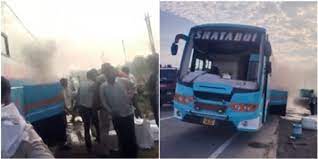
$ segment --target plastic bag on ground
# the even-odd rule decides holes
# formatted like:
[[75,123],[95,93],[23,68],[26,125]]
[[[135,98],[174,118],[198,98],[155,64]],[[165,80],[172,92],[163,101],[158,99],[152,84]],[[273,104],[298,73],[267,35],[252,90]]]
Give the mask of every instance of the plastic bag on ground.
[[154,140],[151,133],[152,133],[151,130],[150,124],[148,120],[144,119],[141,124],[141,121],[135,122],[135,126],[136,138],[138,146],[143,149],[151,149],[154,145]]
[[159,139],[159,129],[156,123],[155,124],[155,120],[150,120],[149,123],[150,121],[151,134],[154,141],[158,141]]

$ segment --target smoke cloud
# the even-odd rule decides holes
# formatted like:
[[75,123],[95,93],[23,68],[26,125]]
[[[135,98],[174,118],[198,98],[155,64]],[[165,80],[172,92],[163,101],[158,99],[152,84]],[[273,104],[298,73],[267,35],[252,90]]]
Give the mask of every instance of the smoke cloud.
[[30,67],[30,69],[32,76],[32,80],[37,82],[40,83],[48,83],[52,82],[57,81],[57,76],[53,71],[53,65],[52,60],[54,57],[56,49],[56,45],[55,41],[51,40],[42,40],[41,42],[37,43],[33,43],[25,46],[23,50],[21,51],[25,54],[24,55],[25,64]]

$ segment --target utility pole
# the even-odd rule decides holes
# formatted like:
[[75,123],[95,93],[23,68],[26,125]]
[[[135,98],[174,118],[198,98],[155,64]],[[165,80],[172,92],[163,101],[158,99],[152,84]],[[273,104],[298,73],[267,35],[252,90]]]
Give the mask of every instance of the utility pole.
[[104,52],[103,50],[100,57],[102,64],[105,62],[104,59]]
[[149,39],[151,49],[152,53],[152,54],[156,54],[156,50],[155,49],[153,37],[152,32],[151,26],[149,13],[146,13],[145,15],[145,19],[147,27]]
[[127,62],[127,58],[125,49],[124,40],[122,40],[123,54],[124,52],[125,61],[125,65]]

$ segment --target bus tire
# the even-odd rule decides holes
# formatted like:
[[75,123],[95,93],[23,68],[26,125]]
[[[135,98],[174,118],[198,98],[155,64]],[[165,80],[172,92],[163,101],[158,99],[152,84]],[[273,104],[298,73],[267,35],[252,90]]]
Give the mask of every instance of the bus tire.
[[67,136],[66,131],[66,127],[67,125],[66,116],[64,112],[59,114],[58,114],[51,117],[47,118],[31,123],[33,126],[35,130],[42,139],[46,145],[47,144],[49,146],[55,146],[60,144],[64,144],[66,141]]

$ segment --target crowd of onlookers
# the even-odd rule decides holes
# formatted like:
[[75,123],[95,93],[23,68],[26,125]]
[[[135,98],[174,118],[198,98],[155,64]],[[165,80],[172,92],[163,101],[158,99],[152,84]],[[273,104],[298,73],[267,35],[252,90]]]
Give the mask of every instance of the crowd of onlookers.
[[[92,69],[87,72],[85,78],[81,77],[63,78],[60,81],[63,91],[65,107],[65,114],[71,115],[70,122],[74,122],[75,117],[80,116],[83,122],[84,128],[85,143],[86,149],[90,154],[93,150],[91,135],[92,127],[95,126],[96,137],[96,141],[102,149],[102,153],[97,156],[104,157],[109,157],[111,150],[109,133],[111,122],[118,138],[118,142],[120,157],[136,158],[138,154],[138,148],[136,140],[134,117],[141,117],[143,116],[138,107],[138,103],[137,99],[138,95],[136,79],[130,72],[129,67],[123,67],[119,70],[115,68],[109,63],[105,63],[101,65],[100,70]],[[18,111],[16,107],[10,100],[10,82],[2,76],[1,85],[2,99],[2,130],[7,130],[14,133],[2,133],[2,139],[7,138],[6,142],[2,141],[2,149],[7,151],[2,151],[2,157],[53,157],[51,152],[30,124],[28,124]],[[151,106],[158,127],[158,73],[155,68],[146,84],[148,89]],[[70,149],[72,147],[71,143],[70,134],[66,134],[66,142],[59,146]],[[9,113],[7,121],[3,119]],[[17,127],[11,128],[17,122]],[[11,134],[5,137],[4,134]]]
[[[84,131],[86,147],[88,152],[92,152],[92,145],[90,133],[91,127],[94,126],[96,131],[96,140],[103,148],[103,152],[102,156],[106,157],[110,155],[109,135],[110,123],[111,121],[118,137],[120,154],[124,157],[130,157],[132,158],[137,157],[138,147],[137,148],[134,120],[134,116],[138,117],[142,116],[139,108],[138,107],[137,96],[138,96],[136,80],[134,76],[130,72],[128,67],[122,67],[120,71],[116,69],[108,63],[104,63],[101,67],[100,71],[93,69],[89,70],[86,74],[87,79],[78,77],[70,82],[64,78],[60,81],[64,89],[65,109],[75,117],[77,112],[82,119],[84,124]],[[156,121],[158,124],[158,106],[157,95],[155,92],[157,81],[157,74],[152,74],[149,79],[147,84],[150,90],[151,88],[150,99]]]

